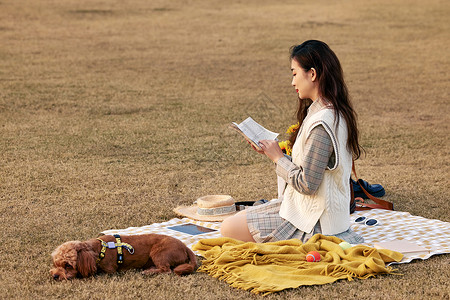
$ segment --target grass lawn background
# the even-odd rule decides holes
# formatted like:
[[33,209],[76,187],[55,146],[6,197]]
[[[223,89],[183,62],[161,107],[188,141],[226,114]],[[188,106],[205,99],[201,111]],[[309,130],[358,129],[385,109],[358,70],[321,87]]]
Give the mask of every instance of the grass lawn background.
[[[450,40],[448,36],[450,5],[449,1],[278,1],[100,1],[0,0],[0,202],[2,237],[0,276],[0,297],[25,299],[58,298],[102,299],[108,298],[201,299],[244,299],[261,297],[235,289],[204,274],[197,274],[181,278],[170,276],[144,277],[136,271],[62,283],[53,282],[49,275],[51,251],[64,241],[88,239],[107,229],[147,225],[176,217],[172,210],[176,205],[189,204],[205,194],[231,194],[237,201],[276,197],[276,176],[271,161],[253,151],[241,137],[226,127],[232,121],[240,122],[249,115],[271,130],[283,133],[295,121],[296,95],[290,83],[289,47],[309,39],[319,39],[327,42],[340,58],[359,120],[361,141],[368,154],[356,163],[360,177],[373,183],[381,183],[386,189],[386,199],[395,203],[395,210],[449,222],[449,125]],[[264,299],[336,298],[449,299],[449,255],[440,255],[427,260],[398,266],[403,276],[380,276],[370,280],[343,281],[323,286],[304,287],[271,295]]]

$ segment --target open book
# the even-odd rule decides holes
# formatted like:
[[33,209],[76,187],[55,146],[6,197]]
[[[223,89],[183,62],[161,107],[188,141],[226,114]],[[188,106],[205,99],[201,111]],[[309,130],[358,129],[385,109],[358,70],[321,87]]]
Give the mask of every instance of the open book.
[[374,243],[374,248],[381,249],[387,249],[409,255],[414,255],[429,254],[430,250],[427,249],[412,242],[405,240],[396,240],[394,241],[390,241]]
[[259,145],[259,141],[264,140],[276,140],[278,133],[271,132],[256,122],[250,117],[249,117],[239,124],[232,122],[229,127],[237,131],[243,135],[245,139],[253,145],[256,149],[261,150]]

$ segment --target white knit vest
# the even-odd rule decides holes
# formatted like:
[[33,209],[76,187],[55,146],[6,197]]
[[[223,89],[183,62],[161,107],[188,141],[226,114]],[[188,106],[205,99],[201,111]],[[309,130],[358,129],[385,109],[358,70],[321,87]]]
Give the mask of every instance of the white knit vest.
[[321,124],[331,137],[336,158],[335,166],[326,169],[323,178],[316,193],[312,195],[305,195],[298,192],[289,184],[286,188],[280,210],[280,216],[290,222],[296,227],[301,230],[310,233],[319,219],[323,235],[332,235],[340,233],[347,230],[350,225],[350,216],[349,207],[351,195],[349,180],[351,175],[352,161],[352,154],[347,148],[347,139],[348,135],[346,121],[341,115],[338,129],[336,130],[334,111],[329,108],[324,108],[307,117],[304,121],[301,131],[293,146],[292,153],[292,162],[298,166],[302,166],[304,157],[303,155],[305,143],[313,128]]

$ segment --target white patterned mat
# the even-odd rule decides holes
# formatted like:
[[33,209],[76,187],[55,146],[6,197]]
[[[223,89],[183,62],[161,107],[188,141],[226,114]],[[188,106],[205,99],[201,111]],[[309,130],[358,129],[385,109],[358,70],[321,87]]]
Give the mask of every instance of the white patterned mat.
[[[102,234],[106,234],[111,235],[115,234],[126,235],[136,235],[152,233],[158,234],[162,234],[174,237],[180,240],[190,248],[195,244],[202,239],[216,238],[221,236],[219,231],[221,222],[210,222],[198,221],[187,218],[180,219],[174,218],[169,221],[161,223],[156,223],[140,227],[130,227],[126,229],[110,230],[103,231]],[[192,235],[173,230],[168,228],[177,225],[187,224],[190,223],[217,230],[213,232],[196,235]]]
[[450,223],[432,219],[428,219],[418,216],[414,216],[407,212],[390,211],[379,209],[360,211],[350,215],[353,222],[357,217],[362,216],[378,220],[382,225],[376,226],[369,226],[358,223],[352,223],[352,229],[364,237],[365,241],[364,245],[373,246],[373,243],[397,240],[407,240],[428,249],[431,253],[419,255],[409,254],[405,255],[400,263],[406,263],[410,262],[414,259],[427,259],[432,256],[438,254],[450,253]]
[[[363,216],[370,218],[376,219],[382,224],[375,226],[368,226],[363,224],[353,223],[351,228],[356,232],[363,236],[365,240],[364,245],[373,246],[373,243],[386,241],[399,240],[407,240],[420,245],[430,250],[430,254],[414,255],[406,255],[400,263],[406,263],[410,262],[414,259],[427,259],[433,255],[439,254],[450,253],[450,223],[411,215],[410,213],[406,212],[391,211],[379,209],[355,212],[351,217],[352,222],[358,217]],[[175,218],[169,221],[140,227],[130,227],[126,229],[110,230],[103,231],[102,234],[136,235],[150,233],[165,234],[179,239],[190,248],[201,239],[215,238],[220,237],[220,223],[216,222],[206,222],[198,221],[186,218],[180,219]],[[191,235],[168,229],[168,227],[190,223],[218,230],[218,231],[196,235]]]

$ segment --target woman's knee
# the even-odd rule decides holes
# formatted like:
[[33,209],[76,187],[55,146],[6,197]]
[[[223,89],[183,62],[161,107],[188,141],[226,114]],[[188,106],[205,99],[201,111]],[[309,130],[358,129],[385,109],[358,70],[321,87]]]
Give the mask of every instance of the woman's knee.
[[220,230],[221,235],[225,237],[232,237],[234,232],[237,230],[235,228],[237,220],[236,215],[232,216],[227,218],[221,223]]
[[228,237],[244,241],[254,241],[254,240],[249,231],[247,222],[246,217],[246,211],[242,211],[231,217],[226,218],[222,223],[220,228],[221,236]]

